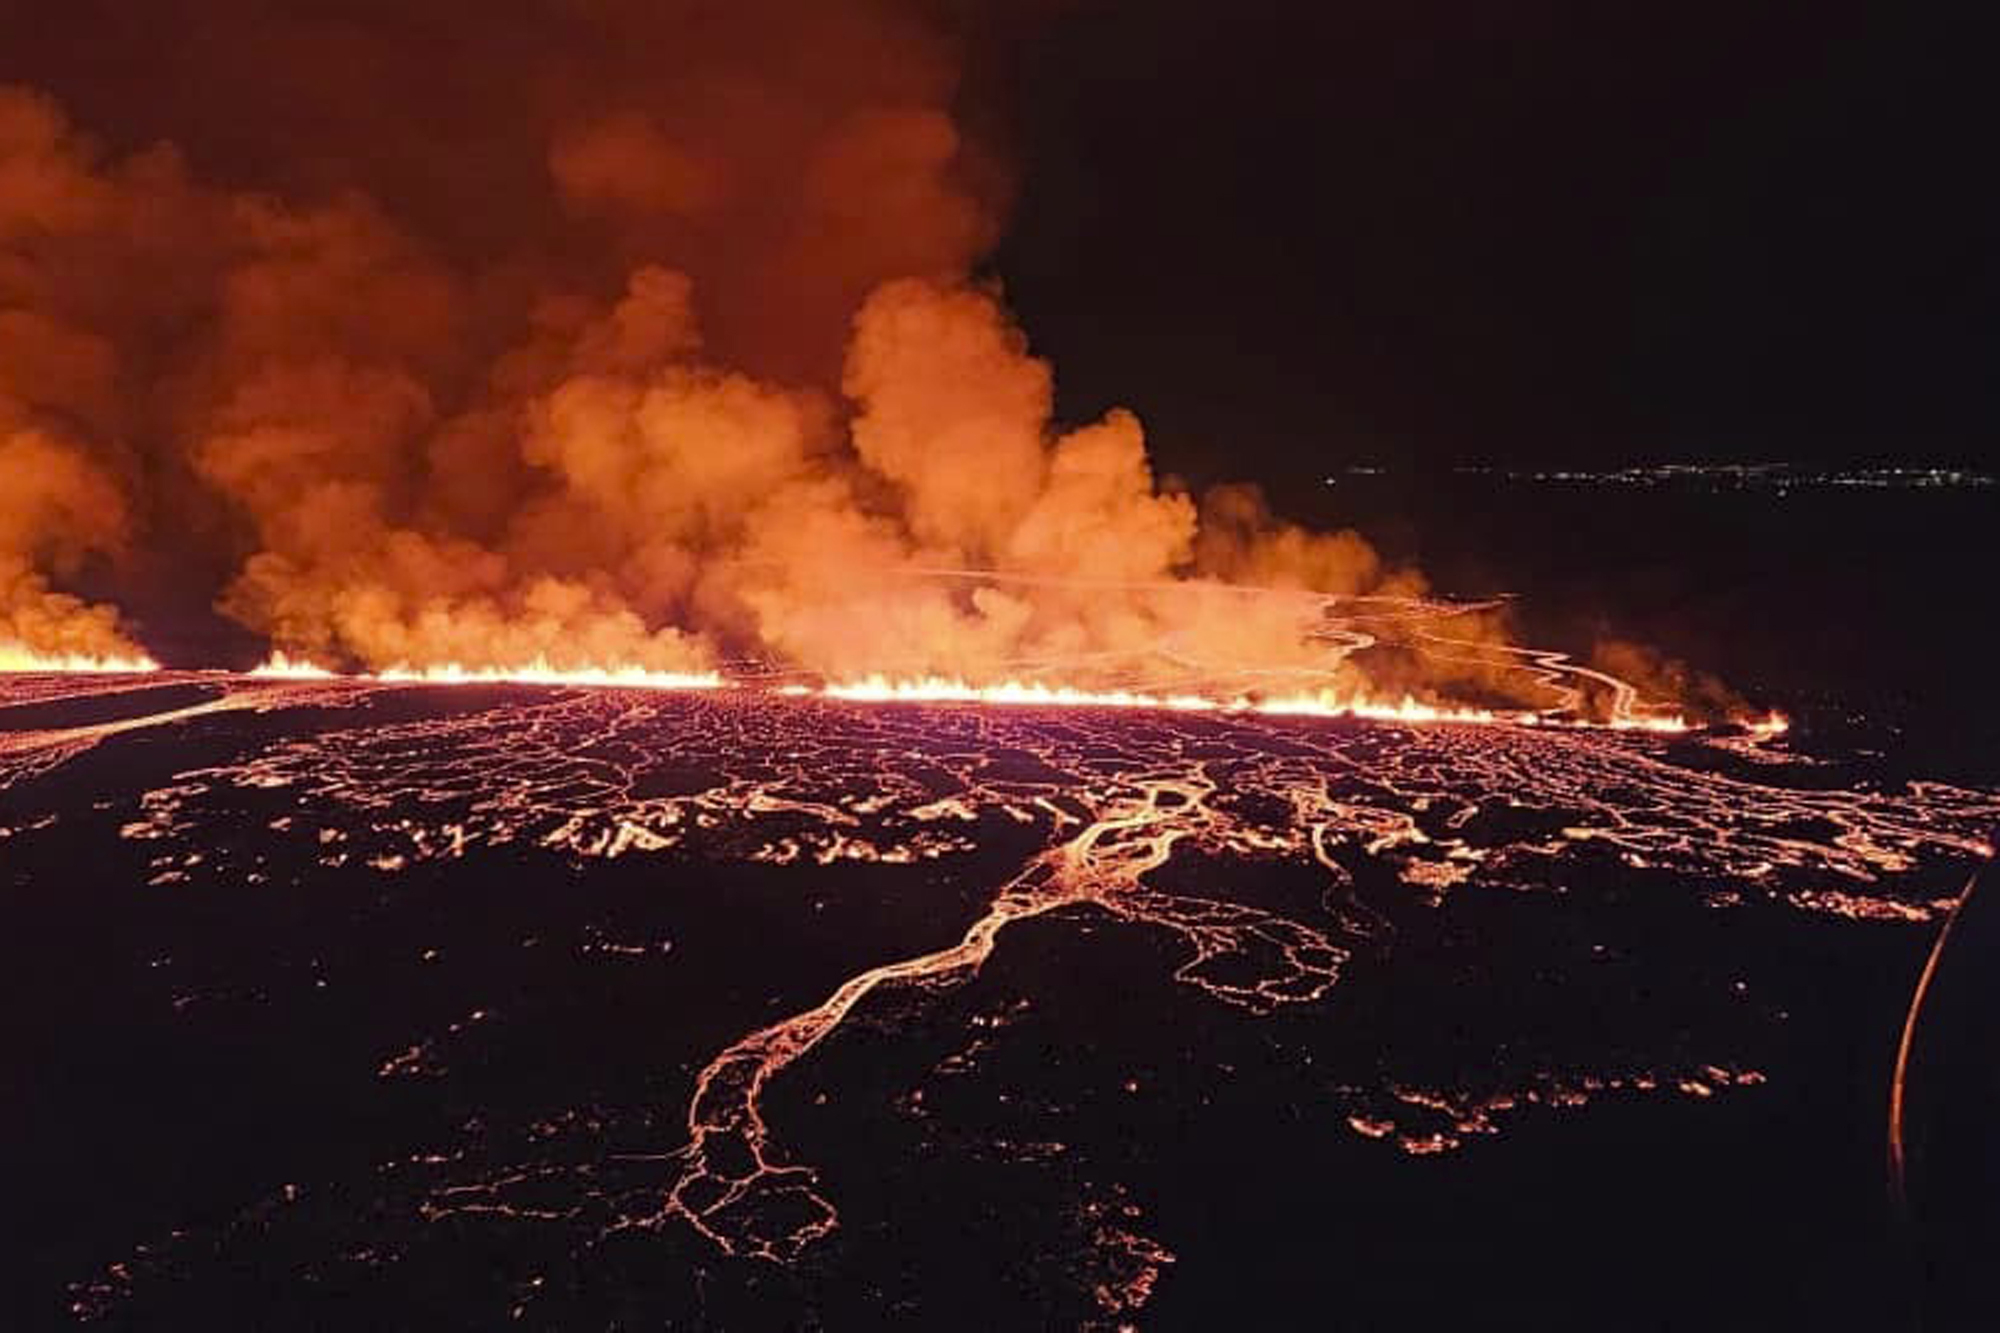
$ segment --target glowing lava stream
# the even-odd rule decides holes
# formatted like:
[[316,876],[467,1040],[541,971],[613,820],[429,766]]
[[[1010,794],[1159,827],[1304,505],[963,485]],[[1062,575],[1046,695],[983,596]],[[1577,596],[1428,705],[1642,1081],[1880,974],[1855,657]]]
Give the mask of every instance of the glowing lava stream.
[[[1348,953],[1314,930],[1239,904],[1174,899],[1145,889],[1141,877],[1166,863],[1175,844],[1214,818],[1205,805],[1217,786],[1199,766],[1191,776],[1141,779],[1142,797],[1120,799],[1068,841],[1041,854],[1000,890],[989,909],[950,948],[873,967],[846,981],[820,1005],[745,1037],[724,1050],[700,1072],[688,1111],[688,1144],[675,1155],[687,1164],[658,1214],[627,1226],[678,1217],[732,1256],[787,1262],[837,1226],[838,1210],[819,1192],[812,1167],[775,1162],[760,1105],[766,1084],[839,1027],[856,1005],[883,984],[941,985],[980,969],[1005,926],[1062,908],[1089,904],[1125,920],[1148,922],[1177,931],[1194,946],[1196,956],[1176,974],[1226,1001],[1257,1010],[1318,998],[1331,987]],[[1244,987],[1197,976],[1191,970],[1211,955],[1215,931],[1266,934],[1292,965],[1291,974]]]
[[313,702],[310,696],[285,695],[255,688],[224,692],[212,698],[182,707],[105,722],[64,728],[0,732],[0,792],[20,780],[54,768],[116,735],[179,723],[211,713]]

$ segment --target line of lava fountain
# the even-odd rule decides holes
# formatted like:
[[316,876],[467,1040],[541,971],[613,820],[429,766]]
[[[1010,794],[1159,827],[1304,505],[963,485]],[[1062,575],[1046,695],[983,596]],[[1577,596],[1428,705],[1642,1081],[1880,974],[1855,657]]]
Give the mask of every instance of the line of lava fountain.
[[[1410,724],[1447,723],[1477,725],[1510,724],[1683,734],[1695,726],[1683,715],[1624,714],[1603,722],[1565,718],[1550,713],[1424,702],[1408,694],[1392,700],[1340,694],[1331,691],[1252,697],[1240,694],[1225,698],[1191,694],[1153,694],[1123,690],[1101,691],[1012,680],[984,686],[953,678],[925,677],[901,682],[877,675],[850,682],[831,684],[818,691],[794,685],[781,692],[865,702],[960,702],[1000,705],[1118,708],[1362,719]],[[1762,740],[1786,731],[1790,723],[1774,712],[1764,719],[1737,723]]]
[[831,684],[819,691],[829,698],[875,702],[966,702],[1001,705],[1062,706],[1349,717],[1406,722],[1453,722],[1481,724],[1520,719],[1488,709],[1423,703],[1408,695],[1394,702],[1339,696],[1329,691],[1255,699],[1244,696],[1216,698],[1194,694],[1157,695],[1123,690],[1097,691],[1011,680],[991,685],[976,685],[960,679],[928,677],[898,682],[879,675],[852,682]]
[[[518,684],[664,690],[696,690],[721,688],[726,682],[715,672],[660,672],[635,665],[558,667],[542,656],[528,662],[509,665],[469,666],[458,663],[443,663],[420,667],[401,664],[354,678],[384,682],[455,685],[470,684]],[[249,674],[262,678],[320,680],[343,678],[341,673],[276,651]]]
[[[1695,726],[1682,716],[1629,713],[1600,723],[1548,713],[1423,702],[1407,694],[1395,700],[1338,694],[1332,691],[1256,697],[1093,689],[1012,679],[982,686],[963,679],[931,676],[897,680],[880,674],[817,686],[795,683],[777,688],[776,694],[864,703],[916,703],[1143,710],[1347,718],[1409,724],[1518,725],[1684,734]],[[348,680],[446,685],[509,684],[664,690],[757,688],[714,672],[661,672],[634,665],[559,667],[542,658],[519,665],[473,667],[451,662],[418,668],[402,665],[352,677],[277,651],[249,674],[260,679]],[[1774,712],[1765,718],[1737,722],[1759,742],[1784,732],[1790,723]]]
[[1741,720],[1738,724],[1742,726],[1754,740],[1761,742],[1786,733],[1790,727],[1790,720],[1783,714],[1772,710],[1760,719]]
[[148,656],[105,656],[73,653],[59,654],[42,653],[20,645],[0,644],[0,674],[141,674],[159,671],[159,664]]
[[398,665],[376,674],[383,681],[437,684],[533,684],[669,690],[700,690],[720,688],[726,681],[715,672],[659,672],[634,665],[573,667],[557,667],[542,657],[521,665],[469,667],[454,662],[418,668]]
[[280,650],[273,653],[247,674],[256,678],[299,680],[326,680],[339,678],[340,674],[304,659],[295,659]]

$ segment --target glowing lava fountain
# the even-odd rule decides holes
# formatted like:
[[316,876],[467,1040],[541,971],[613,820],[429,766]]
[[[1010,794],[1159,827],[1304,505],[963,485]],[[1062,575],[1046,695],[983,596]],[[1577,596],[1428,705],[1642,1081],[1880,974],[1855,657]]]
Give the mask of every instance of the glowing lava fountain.
[[17,674],[142,674],[160,670],[158,663],[145,655],[109,656],[74,653],[43,653],[24,646],[0,643],[0,673]]
[[[279,652],[247,674],[258,679],[341,681],[444,685],[515,684],[561,687],[667,690],[762,689],[789,697],[817,697],[856,703],[967,704],[1007,707],[1110,709],[1358,719],[1410,725],[1437,724],[1556,726],[1683,733],[1694,726],[1681,714],[1628,713],[1600,722],[1565,715],[1564,709],[1506,709],[1420,700],[1407,693],[1393,700],[1346,694],[1330,689],[1269,694],[1088,688],[1041,681],[1010,679],[988,684],[937,676],[898,679],[879,674],[846,681],[768,687],[715,672],[662,672],[634,665],[558,666],[543,658],[519,665],[468,666],[460,663],[391,667],[376,673],[349,675]],[[1760,740],[1782,733],[1789,724],[1781,714],[1738,723]]]
[[[611,665],[559,666],[542,657],[522,664],[471,666],[459,663],[444,663],[418,667],[400,664],[360,678],[385,682],[450,685],[483,684],[517,684],[626,689],[692,690],[720,688],[728,682],[715,672],[664,672],[630,664]],[[249,674],[262,678],[322,680],[342,679],[341,673],[279,652],[272,655]]]

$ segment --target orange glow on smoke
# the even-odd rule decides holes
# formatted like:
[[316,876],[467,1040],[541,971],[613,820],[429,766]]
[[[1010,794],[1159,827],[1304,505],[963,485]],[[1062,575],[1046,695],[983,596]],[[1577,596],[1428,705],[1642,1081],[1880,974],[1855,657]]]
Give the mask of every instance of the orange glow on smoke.
[[159,664],[149,657],[66,653],[44,653],[19,645],[0,644],[0,673],[56,673],[135,674],[159,671]]
[[[1055,373],[977,270],[999,234],[998,164],[953,116],[957,42],[875,5],[720,6],[691,38],[668,5],[594,5],[574,49],[494,48],[518,86],[567,89],[604,49],[668,52],[635,80],[609,69],[583,105],[528,107],[478,177],[543,184],[527,234],[495,233],[496,252],[542,257],[490,270],[415,224],[435,211],[399,196],[424,173],[359,171],[294,200],[200,176],[198,143],[116,157],[45,92],[0,86],[0,178],[34,187],[0,191],[0,268],[16,235],[34,238],[0,323],[0,637],[0,670],[154,670],[115,601],[88,602],[64,583],[86,567],[94,584],[149,568],[175,576],[179,606],[206,602],[277,650],[254,674],[274,682],[399,682],[762,692],[883,703],[1123,709],[1678,733],[1753,713],[1717,680],[1638,645],[1605,638],[1584,659],[1515,642],[1507,599],[1433,599],[1420,571],[1395,566],[1355,531],[1314,532],[1278,515],[1254,485],[1221,484],[1198,496],[1156,475],[1141,420],[1121,407],[1078,423],[1056,413]],[[770,115],[719,117],[685,87],[735,88]],[[384,146],[372,135],[314,157],[361,168]],[[165,539],[214,533],[219,545],[183,562]],[[1732,743],[1758,745],[1779,727],[1745,720]],[[408,147],[439,172],[454,160],[428,140]],[[540,226],[558,215],[586,226],[566,243]],[[384,48],[434,40],[423,24]]]

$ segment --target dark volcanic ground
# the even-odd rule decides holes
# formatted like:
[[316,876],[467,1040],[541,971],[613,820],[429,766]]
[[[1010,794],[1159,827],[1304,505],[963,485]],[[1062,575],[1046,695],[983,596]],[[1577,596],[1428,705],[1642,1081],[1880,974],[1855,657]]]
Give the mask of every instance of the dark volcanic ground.
[[766,696],[169,679],[15,684],[0,717],[0,875],[12,909],[0,967],[8,1037],[9,1327],[84,1319],[131,1327],[851,1327],[872,1325],[1417,1327],[1473,1312],[1504,1326],[1784,1325],[1898,1315],[1881,1182],[1883,1097],[1897,1029],[1941,907],[1978,861],[2000,797],[1735,739],[1089,711],[856,706]]
[[1616,633],[1685,656],[1799,720],[1786,742],[1128,713],[856,706],[748,695],[277,684],[211,676],[0,684],[0,1015],[8,1060],[0,1326],[487,1328],[981,1326],[1218,1327],[1903,1327],[1915,1304],[1883,1186],[1884,1107],[1899,1027],[1944,905],[1979,864],[2000,810],[1978,583],[2000,554],[1994,495],[1632,493],[1389,476],[1326,489],[1327,519],[1375,518],[1374,535],[1463,592],[1534,588],[1523,623],[1565,646]]

